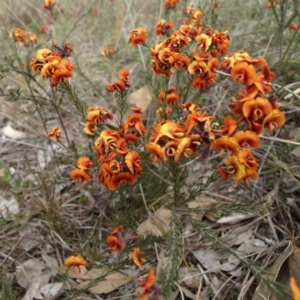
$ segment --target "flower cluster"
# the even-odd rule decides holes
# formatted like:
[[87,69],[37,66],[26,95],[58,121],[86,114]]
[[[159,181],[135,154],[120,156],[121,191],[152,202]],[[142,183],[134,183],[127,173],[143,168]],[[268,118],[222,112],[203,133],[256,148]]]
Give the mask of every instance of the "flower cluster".
[[188,158],[193,154],[198,154],[198,147],[202,143],[210,144],[210,140],[214,138],[212,131],[211,120],[215,120],[215,116],[208,116],[206,112],[202,112],[199,106],[191,102],[189,102],[181,105],[182,111],[182,116],[178,122],[174,122],[170,120],[166,120],[155,125],[152,133],[149,139],[149,143],[145,145],[147,151],[151,153],[151,158],[155,163],[159,158],[166,164],[168,157],[174,157],[174,161],[178,162],[182,156]]
[[113,92],[117,91],[119,92],[125,90],[130,87],[129,75],[129,71],[124,69],[123,69],[119,71],[119,77],[120,79],[111,85],[108,85],[106,88],[107,91],[109,92]]
[[122,234],[123,230],[123,226],[121,225],[113,229],[112,227],[110,230],[110,234],[107,238],[107,243],[109,246],[111,251],[114,252],[118,251],[122,252],[126,247],[128,245],[130,245],[134,243],[138,240],[138,237],[134,236],[133,237],[133,232],[130,228],[123,237]]
[[96,157],[100,167],[98,175],[98,182],[111,190],[116,190],[118,187],[128,183],[132,185],[136,180],[138,175],[142,175],[142,167],[141,165],[142,161],[138,153],[127,148],[127,146],[130,141],[127,142],[123,136],[122,138],[116,130],[103,130],[93,145],[96,152]]
[[161,117],[164,113],[167,115],[171,115],[171,114],[173,110],[172,106],[176,105],[180,100],[181,94],[177,93],[176,88],[175,88],[172,87],[167,90],[162,90],[159,92],[158,99],[159,104],[161,105],[156,112],[157,115],[161,115]]
[[[225,57],[222,63],[222,69],[230,73],[233,78],[240,84],[244,86],[243,90],[238,94],[238,98],[233,97],[233,102],[229,106],[232,110],[233,116],[229,116],[224,119],[224,124],[213,132],[221,136],[214,140],[211,146],[212,150],[220,149],[222,153],[225,149],[228,155],[224,160],[226,167],[218,167],[219,174],[225,179],[232,175],[236,185],[243,179],[245,184],[258,177],[257,171],[258,163],[249,149],[260,147],[260,140],[259,136],[266,127],[271,133],[280,127],[284,124],[285,120],[284,114],[280,111],[276,102],[276,96],[270,95],[271,89],[270,83],[274,76],[263,58],[253,58],[246,52],[242,51],[235,53],[229,57]],[[239,126],[240,130],[236,130]]]
[[20,28],[13,28],[10,32],[10,37],[12,37],[15,43],[21,43],[26,47],[30,46],[30,45],[38,43],[37,42],[37,37],[33,34],[29,32],[27,32]]
[[140,45],[145,43],[145,41],[147,37],[148,33],[146,29],[142,27],[139,27],[135,29],[130,31],[129,39],[128,42],[129,43],[134,46]]
[[102,125],[107,119],[111,120],[113,119],[113,115],[105,109],[103,107],[99,106],[100,107],[90,107],[87,109],[86,116],[86,121],[85,125],[84,132],[89,135],[94,135],[97,127]]
[[53,49],[51,50],[47,48],[39,49],[34,58],[31,60],[30,64],[33,71],[41,74],[45,78],[50,79],[51,85],[53,87],[60,83],[64,83],[68,78],[72,77],[72,73],[74,69],[73,63],[62,58],[69,56],[71,51],[73,51],[71,47],[65,40],[61,47],[57,44],[53,44]]
[[[226,32],[220,32],[214,29],[207,30],[204,34],[204,29],[202,25],[202,20],[204,13],[200,10],[196,10],[193,8],[187,8],[184,12],[187,16],[187,20],[182,20],[181,24],[178,29],[171,32],[173,28],[173,22],[167,22],[162,19],[156,25],[156,34],[161,35],[171,33],[171,36],[159,43],[154,47],[150,49],[152,68],[156,75],[164,74],[169,77],[177,70],[185,70],[192,78],[192,85],[195,89],[202,90],[207,88],[209,84],[214,83],[217,74],[216,70],[219,64],[219,56],[226,53],[229,43],[229,38]],[[185,54],[188,47],[193,44],[197,45],[195,49],[189,49],[189,55]]]
[[89,182],[91,178],[90,177],[88,173],[91,169],[93,164],[91,160],[87,157],[83,156],[84,157],[79,157],[76,163],[73,164],[78,168],[72,170],[70,174],[70,177],[74,180],[78,181],[80,183],[84,181]]

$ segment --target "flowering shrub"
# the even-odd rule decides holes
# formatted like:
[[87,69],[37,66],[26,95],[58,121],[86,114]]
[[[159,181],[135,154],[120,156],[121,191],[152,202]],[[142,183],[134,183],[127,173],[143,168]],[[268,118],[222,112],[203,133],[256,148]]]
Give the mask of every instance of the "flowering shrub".
[[[52,30],[49,25],[41,25],[39,31],[46,41],[38,45],[36,36],[19,28],[11,29],[10,36],[12,42],[25,46],[29,60],[23,75],[28,94],[33,103],[34,113],[41,118],[49,143],[60,145],[64,151],[68,171],[59,169],[60,177],[69,182],[74,193],[86,187],[101,190],[112,203],[125,201],[135,197],[140,189],[147,212],[151,216],[146,198],[143,193],[143,182],[153,183],[155,178],[167,184],[167,195],[172,195],[161,206],[170,211],[170,220],[158,220],[162,223],[166,222],[170,229],[160,238],[154,237],[154,241],[167,244],[168,262],[157,276],[150,264],[148,245],[153,237],[143,238],[137,234],[136,224],[142,220],[143,214],[132,220],[126,215],[129,226],[124,226],[119,215],[112,221],[105,217],[108,226],[122,224],[109,230],[108,234],[101,241],[114,258],[118,258],[124,265],[113,270],[119,270],[129,264],[141,270],[147,270],[148,275],[140,276],[136,282],[136,295],[138,299],[157,299],[169,294],[178,281],[178,268],[181,258],[180,214],[187,218],[187,223],[205,239],[233,255],[262,281],[269,282],[246,259],[242,259],[226,244],[194,217],[200,210],[187,210],[186,205],[207,189],[209,185],[219,180],[228,180],[228,184],[248,186],[259,178],[259,161],[254,152],[262,146],[260,135],[267,131],[272,135],[285,124],[285,115],[280,109],[277,96],[272,91],[272,81],[275,75],[270,69],[265,59],[252,56],[244,50],[228,53],[230,42],[230,32],[208,27],[205,12],[193,6],[184,8],[180,19],[167,20],[173,10],[178,12],[179,1],[168,0],[163,2],[167,14],[152,28],[138,27],[128,31],[127,46],[141,55],[151,92],[156,101],[155,115],[135,105],[129,105],[129,96],[132,87],[136,87],[134,69],[117,69],[118,79],[105,80],[111,84],[101,83],[101,90],[107,99],[111,97],[113,103],[84,103],[77,94],[72,81],[80,73],[86,82],[93,80],[82,73],[80,66],[73,57],[73,43],[69,44],[69,35],[60,44],[55,42],[55,21]],[[228,78],[234,82],[234,91],[221,115],[203,106],[201,95]],[[214,164],[214,172],[205,183],[199,178],[189,186],[184,180],[186,169],[189,163],[204,165],[209,158]],[[76,134],[83,136],[85,143],[79,145],[69,138],[67,125],[62,116],[69,104],[80,118]],[[71,255],[65,261],[65,266],[80,274],[80,265],[90,269],[93,262],[89,263],[80,255]],[[105,45],[99,54],[106,63],[113,67],[119,48]],[[59,124],[48,131],[47,120],[43,120],[43,114],[48,110],[55,113]],[[57,5],[56,1],[45,0],[44,7],[53,18]],[[122,213],[129,214],[141,211],[132,203]],[[165,188],[152,207],[165,198]],[[78,252],[94,245],[87,243]],[[296,283],[291,281],[293,291],[297,291]],[[15,70],[13,61],[9,67]],[[123,234],[124,227],[130,228]],[[214,9],[219,5],[214,2]],[[12,97],[16,100],[19,94]],[[66,96],[69,101],[65,103]]]

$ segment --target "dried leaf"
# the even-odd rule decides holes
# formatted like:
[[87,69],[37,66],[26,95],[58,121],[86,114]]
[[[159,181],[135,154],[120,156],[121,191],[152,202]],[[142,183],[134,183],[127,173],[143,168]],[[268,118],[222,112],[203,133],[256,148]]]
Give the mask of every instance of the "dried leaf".
[[211,208],[217,204],[218,202],[217,200],[213,199],[202,194],[193,201],[188,203],[188,207],[191,208],[198,208],[204,211],[203,212],[196,215],[193,215],[193,219],[200,221],[201,221],[204,215],[205,215],[205,211]]
[[195,300],[199,299],[196,297],[198,296],[194,294],[186,288],[181,286],[181,289],[185,296],[189,298],[187,299],[191,299]]
[[14,216],[19,213],[19,206],[17,200],[13,197],[8,198],[10,199],[5,199],[5,198],[1,196],[0,199],[0,218],[4,218],[6,220],[10,220],[14,219]]
[[170,228],[169,224],[170,222],[171,215],[171,211],[163,208],[160,208],[154,213],[152,217],[148,218],[147,220],[140,224],[137,230],[138,235],[145,236],[151,234],[158,236],[162,236],[163,233],[168,231]]
[[31,300],[35,298],[39,291],[41,287],[48,283],[51,277],[51,270],[43,263],[36,259],[29,259],[22,264],[17,266],[15,274],[16,274],[16,280],[19,285],[26,289],[26,293],[22,300]]
[[63,285],[63,283],[50,283],[43,285],[39,290],[37,294],[37,295],[33,298],[39,300],[37,299],[46,300],[50,298],[48,297],[52,297],[56,295],[61,289]]
[[289,269],[290,277],[294,277],[298,283],[299,281],[300,283],[300,250],[298,247],[294,246],[292,255],[290,255],[288,260],[289,264]]
[[[201,275],[200,271],[198,269],[194,270],[190,268],[184,267],[180,267],[178,271],[180,280],[181,283],[182,281],[185,285],[186,286],[193,289],[198,289],[199,287],[199,283]],[[198,273],[198,277],[197,275]]]
[[148,86],[144,85],[146,86],[144,86],[132,93],[128,96],[128,100],[131,105],[136,105],[136,106],[141,108],[143,112],[145,112],[149,106],[152,100],[152,97],[150,92]]
[[231,232],[230,233],[227,238],[228,242],[231,246],[235,245],[239,245],[248,240],[252,237],[253,233],[253,228],[248,228],[248,229],[244,231],[243,232],[239,226],[238,228],[236,228]]
[[205,249],[201,249],[194,251],[193,250],[193,254],[204,267],[208,270],[214,269],[220,266],[221,266],[221,260],[225,259],[229,257],[229,254],[221,252],[222,251],[217,251],[211,248],[207,248]]
[[[271,280],[276,280],[278,274],[284,263],[287,259],[292,253],[293,251],[293,247],[291,243],[290,241],[287,247],[283,253],[281,253],[272,266],[267,270],[270,274],[268,277]],[[263,300],[270,299],[271,295],[269,290],[265,285],[261,284],[257,287],[257,288],[253,296],[252,300]]]
[[[98,283],[96,285],[89,289],[90,292],[94,294],[106,294],[111,292],[126,284],[127,283],[133,279],[129,277],[122,274],[118,272],[111,274],[106,277],[105,280]],[[106,271],[103,269],[98,269],[94,268],[87,272],[84,277],[89,279],[91,280],[84,281],[79,284],[76,288],[77,290],[82,289],[86,287],[91,281],[101,276]]]
[[24,132],[20,131],[18,131],[12,128],[10,124],[7,124],[2,130],[4,135],[8,137],[9,138],[16,140],[17,139],[25,138],[26,136],[26,134]]
[[217,223],[220,224],[235,224],[250,218],[252,218],[256,216],[254,213],[243,214],[241,213],[233,213],[233,214],[227,217],[223,217],[218,220]]
[[259,239],[248,239],[241,244],[237,250],[241,253],[246,255],[258,252],[265,248],[266,248],[266,244],[263,241]]

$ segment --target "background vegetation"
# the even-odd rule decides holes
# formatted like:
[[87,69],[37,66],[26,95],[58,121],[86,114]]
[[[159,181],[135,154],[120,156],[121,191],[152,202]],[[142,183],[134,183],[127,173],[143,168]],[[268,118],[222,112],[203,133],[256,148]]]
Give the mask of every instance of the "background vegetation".
[[[216,9],[213,1],[180,1],[176,10],[165,11],[164,1],[117,0],[113,1],[75,0],[59,0],[56,6],[59,12],[52,15],[43,8],[43,0],[22,1],[6,0],[0,3],[1,36],[0,45],[0,127],[1,131],[0,166],[0,299],[135,299],[136,279],[153,267],[159,276],[170,258],[170,248],[167,222],[169,215],[162,208],[170,208],[170,169],[156,167],[144,156],[144,174],[135,186],[130,186],[113,193],[108,191],[95,180],[88,184],[77,185],[68,176],[77,157],[93,152],[88,145],[89,140],[83,132],[83,120],[74,106],[74,100],[84,107],[102,106],[116,115],[116,96],[106,91],[106,86],[117,80],[120,68],[130,70],[131,93],[149,85],[142,96],[131,95],[132,104],[143,105],[143,97],[153,99],[146,107],[143,121],[150,132],[156,116],[157,103],[153,72],[150,67],[150,57],[148,48],[134,48],[128,44],[129,31],[139,26],[147,28],[149,33],[149,46],[155,45],[154,27],[160,18],[176,20],[181,17],[181,10],[185,5],[200,8],[206,13],[206,26],[227,32],[230,37],[229,54],[243,49],[255,57],[263,57],[276,74],[272,87],[279,99],[280,108],[286,115],[286,124],[273,135],[263,134],[263,146],[254,152],[260,163],[259,179],[250,186],[240,185],[235,188],[232,182],[221,179],[215,174],[218,158],[214,152],[202,163],[198,159],[187,165],[182,181],[183,187],[179,193],[190,193],[191,187],[198,186],[197,198],[178,210],[178,233],[176,272],[171,286],[167,288],[162,275],[157,281],[169,299],[273,299],[281,297],[279,291],[289,293],[288,280],[292,275],[300,283],[298,242],[300,213],[299,206],[300,155],[299,150],[299,106],[300,92],[299,54],[300,33],[289,28],[291,24],[299,25],[299,0],[271,1],[271,8],[267,8],[267,1],[251,1],[219,0],[220,7]],[[28,86],[24,76],[11,67],[22,59],[31,60],[37,49],[14,46],[7,35],[12,28],[20,27],[37,35],[40,46],[51,45],[51,40],[38,32],[41,24],[49,24],[54,42],[60,43],[66,38],[73,48],[72,59],[75,65],[74,75],[69,81],[72,88],[56,105],[46,99],[51,88],[42,78],[36,79],[48,91],[40,98],[27,97]],[[143,251],[147,262],[140,271],[129,261],[127,252],[120,256],[109,251],[106,241],[110,228],[121,224],[139,235],[138,245]],[[230,79],[222,78],[207,91],[193,94],[201,103],[201,108],[220,117],[226,115],[227,105],[237,92],[237,84]],[[66,256],[80,254],[88,260],[95,273],[89,277],[66,271],[62,266]],[[68,133],[62,135],[59,144],[48,141],[47,133],[60,122]],[[105,46],[113,46],[116,50],[110,58],[104,58],[101,54]],[[88,291],[89,286],[77,285],[96,278],[93,291]],[[108,273],[106,287],[111,284],[112,288],[106,290],[100,283]]]

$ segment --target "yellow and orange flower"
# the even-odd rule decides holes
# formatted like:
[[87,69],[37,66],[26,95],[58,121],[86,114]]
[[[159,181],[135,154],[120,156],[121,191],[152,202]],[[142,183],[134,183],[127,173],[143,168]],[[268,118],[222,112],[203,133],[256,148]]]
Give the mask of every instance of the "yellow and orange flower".
[[175,8],[178,3],[178,0],[166,0],[165,4],[165,8],[168,9],[170,9]]
[[52,9],[52,7],[56,4],[55,0],[45,0],[44,7],[44,9],[48,9],[48,10]]
[[239,84],[243,84],[244,83],[248,85],[248,86],[252,85],[255,81],[256,75],[256,70],[254,66],[244,61],[240,62],[237,62],[233,67],[231,71],[231,74],[234,79],[236,79]]
[[157,36],[159,36],[164,35],[168,33],[172,30],[174,26],[174,22],[172,21],[170,21],[168,22],[163,19],[161,19],[158,23],[157,21],[155,32]]
[[105,109],[102,107],[89,107],[87,110],[86,117],[86,121],[87,121],[85,125],[84,132],[89,135],[94,135],[96,127],[104,123],[107,119],[111,120],[113,119],[113,115]]
[[240,147],[237,141],[233,137],[223,136],[219,138],[214,140],[211,145],[210,148],[212,150],[221,149],[220,154],[220,155],[225,151],[227,151],[229,155],[230,154],[232,153],[237,154],[238,152]]
[[86,171],[90,171],[91,167],[92,167],[93,163],[88,157],[82,156],[84,157],[79,157],[76,163],[74,164],[81,170]]
[[146,29],[143,27],[139,27],[135,29],[130,31],[129,38],[128,44],[129,43],[134,46],[141,45],[145,43],[148,33]]
[[123,225],[119,225],[118,227],[114,227],[110,229],[111,236],[112,235],[117,234],[123,232]]
[[56,142],[58,141],[62,133],[62,130],[58,127],[54,127],[56,128],[51,129],[47,136],[49,138],[53,137]]
[[217,129],[214,130],[214,132],[224,135],[230,136],[235,130],[237,127],[237,122],[232,116],[228,116],[224,118],[223,125],[222,125]]
[[136,265],[140,268],[142,268],[142,264],[146,262],[146,260],[142,258],[141,259],[141,254],[142,256],[143,252],[141,252],[139,248],[134,248],[131,254],[132,259],[135,264]]
[[107,241],[108,244],[110,248],[111,252],[115,252],[119,250],[121,252],[123,251],[125,246],[124,245],[120,239],[118,237],[114,236],[108,236],[106,241]]
[[76,256],[71,256],[65,259],[64,265],[70,268],[71,267],[73,271],[74,272],[75,272],[75,268],[77,268],[79,275],[81,272],[80,266],[82,266],[89,267],[89,263],[82,257],[80,255]]
[[74,180],[78,182],[79,184],[83,182],[84,181],[88,182],[90,181],[90,177],[88,173],[87,173],[83,170],[79,169],[75,169],[70,172],[70,177]]
[[148,294],[149,294],[155,283],[156,279],[156,277],[153,269],[150,269],[147,277],[143,276],[142,276],[138,278],[139,282],[138,284],[137,282],[137,286],[143,288],[143,290],[141,291],[137,291],[137,295],[138,299],[148,299],[146,298],[142,298],[144,297]]
[[206,52],[208,50],[212,43],[212,39],[211,37],[203,33],[197,36],[196,35],[195,41],[196,41],[198,46],[198,50]]
[[263,123],[263,127],[267,127],[270,133],[272,133],[272,132],[280,127],[282,127],[285,122],[285,117],[284,113],[277,109],[274,109],[265,117]]
[[233,137],[238,143],[241,146],[239,147],[245,148],[249,147],[254,148],[258,148],[260,145],[260,139],[258,135],[255,132],[247,130],[245,131],[239,131],[234,134]]
[[13,28],[10,32],[10,37],[12,37],[15,43],[19,43],[17,42],[23,43],[24,46],[27,47],[37,43],[37,37],[33,34],[29,32],[27,32],[20,28]]
[[112,56],[112,55],[115,51],[115,48],[111,46],[106,46],[101,52],[101,56],[105,58]]
[[288,27],[290,30],[297,31],[298,27],[298,25],[294,24],[290,24]]
[[42,34],[49,35],[49,37],[52,33],[52,32],[47,25],[42,25],[40,28],[40,33]]

